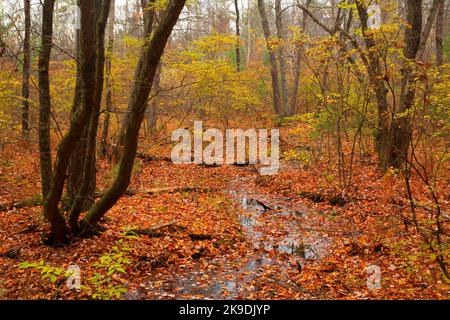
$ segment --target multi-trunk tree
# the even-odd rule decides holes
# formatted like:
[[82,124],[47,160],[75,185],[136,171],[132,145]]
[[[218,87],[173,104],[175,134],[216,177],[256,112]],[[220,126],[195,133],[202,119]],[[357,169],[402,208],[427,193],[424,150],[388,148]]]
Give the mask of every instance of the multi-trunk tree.
[[[79,69],[81,97],[78,108],[74,109],[69,128],[58,147],[54,167],[44,161],[42,167],[53,173],[48,176],[44,197],[44,214],[51,226],[51,233],[47,243],[54,245],[68,244],[72,235],[88,235],[98,231],[98,222],[121,197],[129,185],[137,148],[139,132],[145,112],[154,77],[167,42],[185,4],[184,0],[170,0],[158,26],[153,33],[148,24],[145,29],[145,40],[136,70],[132,91],[129,101],[129,116],[126,123],[124,151],[119,162],[119,172],[110,189],[96,202],[89,206],[87,215],[80,221],[80,214],[85,210],[84,206],[95,171],[95,154],[103,84],[105,52],[104,38],[110,7],[110,0],[80,0],[81,18]],[[83,158],[82,178],[74,198],[65,215],[60,208],[70,159],[75,153],[85,130],[87,138]],[[54,1],[45,1],[43,24],[46,28],[42,42],[51,48],[51,31]],[[46,67],[48,81],[48,64],[51,57],[48,50],[41,60],[41,65]],[[50,134],[41,137],[41,145],[50,146]],[[49,91],[41,90],[44,95],[41,100],[48,103],[50,99]],[[50,108],[45,103],[40,113],[50,112]],[[48,84],[44,80],[43,85]]]

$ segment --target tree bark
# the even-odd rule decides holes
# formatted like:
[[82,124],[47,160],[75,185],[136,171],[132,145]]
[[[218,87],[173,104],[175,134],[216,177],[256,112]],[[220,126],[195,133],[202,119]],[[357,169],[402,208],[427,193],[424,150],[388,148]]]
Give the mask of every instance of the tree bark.
[[288,116],[292,115],[289,104],[288,88],[287,81],[287,71],[285,55],[283,46],[284,44],[283,42],[285,37],[282,17],[281,4],[281,0],[275,0],[275,10],[277,34],[278,39],[280,43],[277,51],[278,53],[278,57],[280,68],[281,91],[281,95],[283,104],[283,111],[284,115]]
[[63,215],[59,210],[58,206],[61,199],[64,187],[69,160],[82,135],[84,129],[88,122],[95,104],[95,97],[96,69],[97,55],[95,39],[96,30],[95,11],[95,0],[84,0],[80,2],[81,14],[81,38],[80,57],[81,87],[82,91],[81,106],[72,116],[70,127],[68,131],[62,140],[58,148],[51,187],[44,203],[44,215],[50,221],[51,227],[51,233],[47,243],[55,245],[65,244],[69,242],[68,229]]
[[265,7],[264,0],[258,0],[258,6],[260,14],[263,31],[265,36],[267,49],[269,56],[271,68],[272,85],[273,93],[274,108],[277,115],[283,115],[283,109],[281,103],[281,98],[279,78],[279,71],[278,64],[275,51],[272,47],[271,43],[272,37]]
[[[96,23],[95,30],[96,53],[95,76],[94,93],[83,91],[83,96],[92,94],[95,98],[90,98],[89,101],[94,100],[94,104],[90,116],[87,133],[87,140],[85,156],[83,163],[82,180],[70,213],[69,225],[75,234],[78,230],[78,219],[82,211],[85,209],[87,210],[94,201],[95,197],[96,181],[96,160],[97,138],[102,97],[104,80],[105,54],[105,35],[106,27],[110,11],[110,0],[96,0],[95,5],[95,19]],[[89,108],[83,104],[82,108]],[[85,99],[83,103],[88,102]]]
[[[109,21],[108,36],[108,42],[106,62],[106,109],[105,120],[104,118],[102,133],[100,149],[100,154],[104,157],[107,153],[107,142],[108,138],[111,113],[114,108],[113,103],[112,73],[112,57],[114,46],[114,36],[115,14],[115,0],[111,0],[111,4]],[[145,7],[142,8],[145,10]]]
[[376,136],[376,145],[379,158],[379,166],[385,171],[393,161],[389,157],[388,147],[390,134],[387,95],[388,91],[385,84],[385,75],[383,74],[382,67],[375,40],[368,29],[367,25],[368,17],[367,9],[362,2],[356,1],[357,10],[360,18],[362,31],[365,43],[367,49],[368,65],[367,67],[370,81],[374,89],[377,104],[378,118],[378,128]]
[[50,95],[49,72],[50,57],[52,46],[53,24],[53,16],[55,0],[44,0],[43,7],[42,25],[41,46],[38,65],[39,81],[39,102],[40,106],[39,117],[39,138],[40,160],[40,165],[42,185],[42,191],[43,199],[46,199],[50,189],[52,177],[51,141],[50,132],[50,124],[51,104]]
[[31,24],[31,0],[24,0],[25,26],[25,31],[23,49],[24,60],[23,61],[23,72],[22,95],[23,100],[22,111],[22,134],[24,138],[28,135],[29,127],[29,102],[30,80],[31,55],[30,48]]
[[415,98],[414,77],[414,68],[413,63],[417,56],[420,47],[422,31],[422,0],[406,0],[407,18],[408,27],[405,32],[405,41],[404,56],[406,60],[404,63],[402,71],[402,79],[400,103],[400,107],[394,120],[392,126],[392,141],[389,152],[392,160],[392,165],[396,168],[402,168],[408,156],[408,151],[412,136],[411,119],[408,113],[414,103]]
[[[294,113],[297,109],[298,94],[300,85],[301,67],[301,55],[300,48],[297,48],[297,54],[295,67],[294,86],[292,94],[292,100],[291,109]],[[300,26],[303,33],[307,33],[306,32],[307,19],[308,17],[305,11],[301,11],[303,12]],[[305,4],[305,8],[308,9],[312,1],[313,0],[307,0]]]
[[111,187],[100,200],[93,205],[86,217],[82,220],[83,231],[88,233],[94,230],[98,222],[106,213],[120,198],[127,189],[129,185],[137,150],[139,133],[144,116],[147,103],[152,87],[153,80],[166,44],[178,19],[185,4],[186,0],[170,0],[166,11],[152,37],[149,37],[150,33],[150,29],[148,24],[145,31],[146,40],[142,50],[136,70],[134,79],[135,79],[131,95],[129,101],[129,106],[130,116],[127,122],[126,127],[124,151],[120,161],[119,171],[116,179]]
[[444,57],[443,40],[444,26],[445,0],[439,0],[438,11],[437,9],[436,28],[436,64],[439,68],[440,67],[444,64]]
[[433,0],[429,15],[423,30],[417,55],[416,59],[419,61],[423,60],[424,55],[428,38],[429,38],[430,33],[435,20],[436,14],[438,10],[438,8],[442,0]]
[[161,81],[162,63],[160,62],[157,69],[154,79],[152,89],[152,91],[155,95],[148,105],[148,110],[147,123],[149,131],[150,134],[155,133],[157,129],[158,109],[157,97],[155,96],[157,95],[159,90],[160,90]]
[[241,44],[240,36],[241,38],[240,27],[240,16],[239,5],[238,1],[240,0],[235,0],[234,2],[235,6],[236,18],[235,25],[236,23],[236,35],[237,39],[236,48],[236,58],[237,72],[241,72],[241,52],[240,48]]

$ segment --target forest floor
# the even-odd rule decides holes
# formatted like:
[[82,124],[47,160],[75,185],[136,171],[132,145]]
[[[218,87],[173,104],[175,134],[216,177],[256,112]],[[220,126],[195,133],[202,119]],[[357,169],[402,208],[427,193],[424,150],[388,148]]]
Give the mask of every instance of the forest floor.
[[[127,290],[122,299],[423,299],[449,299],[450,287],[443,279],[438,266],[414,229],[405,225],[400,217],[408,208],[396,178],[381,175],[374,164],[359,163],[355,166],[352,192],[341,198],[335,183],[330,181],[328,164],[319,162],[309,167],[298,167],[293,163],[283,162],[280,174],[275,176],[260,176],[253,167],[176,165],[163,161],[137,161],[131,190],[141,190],[133,196],[124,196],[102,222],[108,229],[100,236],[88,239],[78,239],[70,246],[63,248],[50,248],[42,244],[41,236],[48,228],[41,218],[41,207],[14,208],[14,203],[25,200],[32,202],[38,200],[40,187],[38,153],[33,147],[17,144],[4,147],[0,162],[0,205],[7,207],[0,211],[0,254],[13,251],[13,255],[0,255],[0,299],[89,299],[96,291],[90,280],[98,270],[95,264],[102,256],[125,246],[130,248],[123,253],[129,260],[124,273],[114,274],[109,283],[122,286]],[[63,278],[52,283],[33,270],[18,268],[24,261],[33,262],[43,261],[49,266],[65,268],[75,264],[80,267],[83,289],[78,291],[68,289]],[[368,289],[369,266],[378,266],[381,271],[381,289]],[[105,162],[100,162],[102,172],[110,172],[99,177],[99,189],[104,188],[113,178],[114,170]],[[135,227],[139,229],[166,225],[150,234],[137,237],[124,237],[126,230]],[[197,188],[193,190],[169,190],[163,188],[188,186]],[[448,212],[450,195],[442,208]],[[417,187],[417,192],[426,192]]]

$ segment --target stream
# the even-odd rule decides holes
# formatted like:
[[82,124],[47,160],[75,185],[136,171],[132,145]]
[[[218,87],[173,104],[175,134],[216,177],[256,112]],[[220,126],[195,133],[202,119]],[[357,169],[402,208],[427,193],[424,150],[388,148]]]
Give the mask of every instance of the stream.
[[277,196],[272,197],[247,190],[248,178],[240,178],[231,182],[228,191],[235,205],[238,209],[238,215],[249,250],[242,256],[237,258],[225,255],[211,260],[203,259],[197,262],[194,268],[179,270],[167,281],[167,277],[155,278],[145,284],[145,290],[152,293],[155,299],[244,299],[253,298],[258,289],[257,285],[259,276],[268,270],[274,270],[274,282],[278,285],[285,283],[292,286],[287,275],[289,271],[293,271],[297,268],[301,269],[309,261],[319,259],[326,255],[330,240],[315,232],[304,232],[301,227],[313,213],[307,207],[294,205],[290,199]]

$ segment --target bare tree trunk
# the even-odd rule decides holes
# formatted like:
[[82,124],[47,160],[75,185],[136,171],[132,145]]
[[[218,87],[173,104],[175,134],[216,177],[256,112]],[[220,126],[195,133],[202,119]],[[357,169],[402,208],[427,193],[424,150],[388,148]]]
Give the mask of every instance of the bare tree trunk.
[[[103,123],[102,135],[101,139],[100,152],[101,156],[105,156],[107,152],[107,144],[111,114],[112,110],[114,109],[113,102],[112,79],[112,57],[114,46],[114,36],[115,14],[115,0],[111,0],[110,15],[109,19],[108,38],[108,43],[106,61],[105,63],[106,67],[106,110],[105,119]],[[145,10],[145,7],[142,8]]]
[[[110,11],[110,0],[96,0],[95,4],[95,19],[96,23],[95,38],[96,57],[95,70],[94,98],[93,110],[91,112],[87,134],[87,142],[82,177],[82,182],[79,189],[71,210],[69,222],[71,229],[75,234],[78,230],[78,217],[86,207],[86,211],[94,201],[96,185],[96,160],[97,138],[104,80],[105,54],[105,35],[106,27]],[[83,93],[83,95],[89,95],[90,93]],[[88,107],[84,104],[83,109]]]
[[420,47],[422,30],[422,0],[406,0],[407,18],[408,26],[405,32],[405,42],[404,55],[406,60],[404,63],[402,71],[402,81],[400,103],[400,107],[397,114],[400,115],[394,119],[392,126],[392,142],[390,145],[390,157],[393,161],[392,165],[397,168],[401,168],[407,159],[408,155],[408,150],[410,145],[412,132],[411,124],[411,120],[408,112],[414,104],[415,97],[414,78],[414,67],[410,62],[416,58]]
[[44,213],[51,225],[51,234],[48,243],[55,245],[64,244],[68,243],[68,229],[63,215],[59,210],[58,206],[61,199],[64,187],[69,160],[75,149],[89,120],[95,104],[95,93],[97,52],[95,39],[96,32],[95,9],[96,7],[95,0],[84,0],[80,2],[81,14],[81,36],[82,34],[80,53],[81,57],[80,61],[81,67],[81,85],[82,91],[81,106],[72,116],[70,127],[68,131],[62,140],[58,148],[51,187],[47,197],[44,203]]
[[[155,12],[148,9],[149,4],[153,3],[157,0],[142,0],[141,3],[144,13],[144,18],[145,30],[144,35],[151,34],[153,31],[155,16]],[[126,131],[126,124],[129,122],[130,112],[127,112],[124,118],[121,123],[121,126],[119,130],[117,145],[116,150],[114,150],[114,156],[115,160],[120,159],[124,150]]]
[[272,37],[265,7],[264,0],[258,0],[258,6],[260,14],[263,29],[266,41],[267,49],[269,55],[271,68],[272,85],[273,91],[273,96],[275,112],[278,116],[283,114],[283,109],[281,103],[281,99],[279,77],[279,71],[278,64],[275,51],[272,47],[270,43]]
[[[300,84],[301,68],[301,55],[300,48],[297,48],[297,56],[296,60],[295,69],[294,86],[292,94],[292,102],[291,109],[294,113],[297,109],[297,105],[299,88]],[[303,33],[306,33],[307,18],[308,18],[307,14],[303,11],[302,17],[301,24],[300,26]],[[313,0],[307,0],[305,4],[305,8],[308,9],[312,1]]]
[[185,4],[186,0],[171,0],[162,19],[158,27],[151,38],[149,37],[150,33],[149,25],[147,25],[145,35],[147,39],[143,47],[135,73],[135,79],[129,103],[129,110],[130,114],[126,126],[125,142],[124,151],[120,161],[119,171],[116,179],[111,187],[103,196],[99,201],[92,206],[89,212],[82,222],[83,230],[87,232],[94,230],[98,222],[106,213],[120,198],[124,193],[129,185],[137,150],[139,133],[144,117],[148,99],[152,88],[152,83],[165,47],[168,40]]
[[281,44],[277,51],[278,51],[278,56],[280,67],[281,92],[282,96],[283,108],[284,115],[289,116],[291,115],[291,109],[290,111],[289,101],[287,79],[287,71],[285,55],[283,45],[284,45],[283,41],[285,37],[284,32],[282,16],[281,5],[281,0],[275,0],[275,10],[276,20],[277,36]]
[[47,197],[50,189],[52,176],[51,141],[50,130],[51,101],[50,96],[49,71],[50,56],[52,47],[53,23],[53,16],[55,0],[45,0],[43,4],[41,47],[38,64],[39,76],[39,101],[40,105],[39,120],[39,138],[40,162],[43,200]]
[[422,60],[425,52],[427,41],[429,37],[431,30],[435,20],[436,14],[438,10],[439,5],[442,0],[433,0],[433,1],[428,18],[423,30],[419,47],[416,59],[420,62]]
[[151,97],[153,98],[148,106],[149,111],[148,109],[147,123],[149,130],[149,134],[155,133],[157,129],[158,109],[157,99],[156,94],[157,96],[159,89],[160,91],[161,76],[162,68],[162,63],[159,63],[154,79],[153,83],[152,92],[153,92],[155,96]]
[[252,11],[251,13],[252,0],[249,0],[248,3],[248,9],[247,20],[248,18],[247,25],[247,49],[246,60],[246,64],[248,67],[251,61],[251,43],[252,45],[251,38],[251,23]]
[[444,57],[443,40],[444,26],[445,0],[439,0],[438,11],[437,9],[436,28],[436,65],[439,67],[443,65],[444,63]]
[[22,95],[23,100],[22,113],[22,134],[24,138],[28,135],[29,127],[29,102],[30,80],[31,55],[30,48],[31,22],[31,15],[30,0],[24,0],[25,24],[25,31],[23,49],[24,60],[23,61],[23,72]]
[[239,5],[238,1],[240,0],[235,0],[234,3],[235,3],[236,19],[236,34],[237,38],[236,49],[236,56],[237,72],[240,72],[241,70],[241,55],[240,48],[241,44],[240,37],[241,36],[240,31],[240,16]]
[[[157,117],[158,119],[156,99],[154,99],[147,107],[148,112],[147,119],[148,133],[152,134],[152,133],[156,132],[157,128]],[[144,15],[144,25],[150,33],[153,32],[155,22],[155,18],[156,14],[152,12],[145,9],[148,8],[149,2],[148,0],[141,0],[141,4],[143,9]],[[160,85],[161,75],[162,63],[159,63],[153,82],[152,91],[156,93],[159,91]],[[150,0],[150,3],[154,2],[154,0]],[[122,132],[122,136],[125,134]],[[122,127],[125,128],[125,126]]]
[[367,9],[361,1],[355,1],[359,15],[364,39],[367,50],[368,64],[368,72],[371,83],[374,88],[378,108],[378,128],[376,136],[376,145],[379,158],[380,167],[385,170],[389,167],[393,160],[389,158],[388,146],[390,138],[389,124],[388,105],[387,95],[388,91],[386,87],[385,80],[379,54],[377,49],[375,40],[368,29],[367,24],[369,17],[367,11]]

